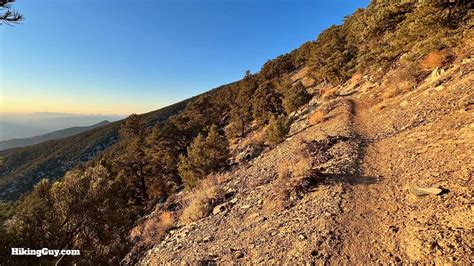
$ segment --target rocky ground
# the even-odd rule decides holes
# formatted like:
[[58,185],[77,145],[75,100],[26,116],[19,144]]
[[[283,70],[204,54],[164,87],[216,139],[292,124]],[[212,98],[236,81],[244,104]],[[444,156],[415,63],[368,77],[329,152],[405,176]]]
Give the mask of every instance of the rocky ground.
[[[384,87],[364,79],[338,88],[340,96],[328,101],[314,101],[297,115],[289,138],[275,148],[266,150],[256,158],[231,171],[229,180],[221,184],[230,197],[209,216],[194,223],[171,230],[162,241],[158,243],[141,258],[141,264],[180,263],[304,263],[429,262],[465,264],[474,264],[473,156],[474,142],[473,90],[474,80],[472,59],[441,71],[436,71],[419,86],[408,92],[386,99],[382,97]],[[272,210],[272,185],[276,180],[279,165],[294,159],[305,142],[323,140],[337,138],[325,152],[329,160],[318,166],[320,175],[309,191],[290,208],[278,211]],[[307,115],[314,109],[326,109],[325,121],[312,126],[307,123]],[[420,196],[425,189],[427,196]]]

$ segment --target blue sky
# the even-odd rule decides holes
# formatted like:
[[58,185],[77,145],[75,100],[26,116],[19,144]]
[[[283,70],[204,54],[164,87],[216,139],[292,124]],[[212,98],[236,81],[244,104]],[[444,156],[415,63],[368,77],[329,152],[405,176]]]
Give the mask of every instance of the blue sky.
[[267,60],[290,51],[305,42],[314,39],[320,31],[334,24],[339,24],[358,7],[367,7],[369,0],[272,1],[268,0],[151,0],[135,1],[113,0],[18,0],[12,7],[22,13],[26,19],[18,26],[0,26],[0,64],[1,112],[59,112],[119,114],[141,113],[153,110],[241,78],[247,69],[256,72]]

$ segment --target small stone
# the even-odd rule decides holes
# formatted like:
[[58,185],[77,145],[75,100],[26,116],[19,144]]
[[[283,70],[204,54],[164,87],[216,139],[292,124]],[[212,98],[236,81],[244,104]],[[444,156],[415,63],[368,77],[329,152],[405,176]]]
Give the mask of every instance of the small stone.
[[305,235],[301,234],[298,236],[301,240],[305,240],[307,237]]
[[246,255],[241,251],[237,251],[234,256],[235,259],[240,259],[244,257]]
[[239,208],[243,209],[247,209],[251,208],[251,205],[244,205]]
[[213,212],[212,210],[213,215],[216,215],[225,211],[228,209],[228,203],[224,203],[219,205],[218,204],[215,208],[214,206]]
[[444,90],[444,86],[442,85],[438,86],[437,86],[433,89],[439,92],[440,91]]
[[405,107],[409,104],[408,101],[407,102],[406,100],[402,102],[398,105],[401,107]]
[[438,195],[442,193],[443,191],[443,189],[436,187],[422,187],[420,188],[416,188],[411,191],[413,195],[419,196],[434,195]]
[[203,242],[208,242],[212,240],[214,238],[211,236],[206,236],[203,240]]

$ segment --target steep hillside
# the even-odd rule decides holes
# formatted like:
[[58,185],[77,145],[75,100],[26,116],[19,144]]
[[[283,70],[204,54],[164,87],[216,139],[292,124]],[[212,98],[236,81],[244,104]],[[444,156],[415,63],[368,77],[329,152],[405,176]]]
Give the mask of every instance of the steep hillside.
[[5,158],[2,182],[5,196],[20,195],[19,191],[33,189],[18,200],[0,205],[0,257],[8,263],[58,263],[57,258],[12,257],[8,252],[11,247],[52,248],[73,248],[81,250],[81,257],[61,257],[61,264],[156,264],[233,262],[249,264],[262,263],[307,263],[359,264],[381,262],[452,262],[462,264],[472,263],[472,103],[474,40],[474,5],[471,1],[455,0],[451,1],[372,1],[367,8],[357,10],[340,25],[331,27],[321,33],[317,39],[264,64],[258,73],[246,72],[242,79],[164,109],[143,115],[133,115],[123,121],[67,138],[28,147],[0,152]]
[[109,121],[103,121],[101,122],[90,126],[82,127],[76,127],[68,128],[52,132],[42,135],[36,136],[29,138],[17,139],[13,139],[4,141],[0,141],[0,151],[13,148],[29,146],[51,140],[63,138],[78,134],[88,130],[92,129],[109,124]]
[[[141,259],[141,264],[150,265],[165,263],[237,263],[249,264],[262,263],[371,263],[426,262],[472,264],[473,218],[474,214],[468,203],[472,202],[474,138],[473,130],[474,114],[472,105],[474,80],[474,57],[442,71],[436,70],[412,91],[387,98],[385,86],[371,82],[365,78],[336,88],[334,99],[327,101],[313,101],[296,115],[295,133],[278,146],[261,154],[246,165],[235,168],[225,178],[201,189],[210,190],[214,185],[226,194],[209,216],[192,223],[174,228]],[[313,164],[316,160],[317,170],[305,189],[292,196],[293,204],[281,210],[275,206],[275,195],[278,191],[281,165],[299,163],[298,155],[309,142],[317,146],[318,153],[311,153]],[[435,187],[443,189],[439,195],[420,196],[416,189],[422,187]],[[324,109],[324,119],[316,125],[309,125],[308,116]],[[147,219],[157,222],[160,212],[174,203],[158,207]],[[174,199],[175,205],[186,200],[179,197]]]

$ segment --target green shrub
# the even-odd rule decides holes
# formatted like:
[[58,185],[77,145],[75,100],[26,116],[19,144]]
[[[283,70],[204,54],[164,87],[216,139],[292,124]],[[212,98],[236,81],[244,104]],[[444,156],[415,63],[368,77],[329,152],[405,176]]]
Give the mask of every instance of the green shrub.
[[277,117],[273,116],[270,119],[269,125],[267,131],[267,139],[269,143],[274,145],[275,144],[281,143],[285,138],[287,133],[289,132],[290,126],[289,122],[286,116],[281,115]]

